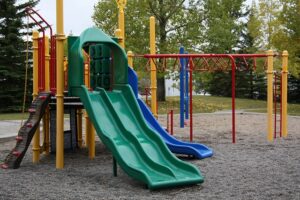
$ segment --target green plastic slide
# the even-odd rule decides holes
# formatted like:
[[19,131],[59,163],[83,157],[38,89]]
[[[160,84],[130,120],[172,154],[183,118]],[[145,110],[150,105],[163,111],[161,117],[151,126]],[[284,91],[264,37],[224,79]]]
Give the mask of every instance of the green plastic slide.
[[198,169],[194,166],[180,160],[173,155],[162,140],[146,123],[136,101],[129,85],[121,85],[115,87],[114,91],[106,91],[100,88],[92,92],[88,91],[84,86],[76,89],[85,107],[98,135],[104,143],[110,150],[123,170],[130,176],[147,184],[149,189],[154,189],[175,186],[202,183],[203,179]]
[[[143,117],[137,101],[128,83],[128,63],[125,51],[113,40],[101,30],[96,28],[89,28],[82,33],[79,37],[68,37],[68,59],[69,63],[68,74],[68,79],[69,95],[80,97],[96,130],[98,135],[104,143],[110,150],[120,166],[128,175],[147,184],[150,189],[153,189],[183,185],[202,183],[203,179],[198,169],[194,166],[178,159],[171,153],[159,135],[154,132],[147,124]],[[94,91],[89,91],[84,85],[84,63],[82,49],[89,53],[91,60],[91,86]]]

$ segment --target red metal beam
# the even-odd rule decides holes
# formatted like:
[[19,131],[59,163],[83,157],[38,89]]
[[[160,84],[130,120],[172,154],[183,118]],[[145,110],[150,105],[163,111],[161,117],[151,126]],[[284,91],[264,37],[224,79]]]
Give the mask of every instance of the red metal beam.
[[[49,28],[50,36],[50,48],[51,46],[50,53],[50,90],[53,92],[57,91],[56,90],[56,49],[55,38],[53,35],[53,31],[51,25],[36,11],[30,7],[26,7],[26,12],[31,19],[40,27],[43,32],[43,40],[45,40],[45,29],[48,28]],[[40,21],[36,20],[33,16],[34,15],[38,16],[38,17]],[[43,28],[42,23],[46,23],[46,27],[44,27]],[[43,43],[43,52],[45,52],[44,45]]]
[[265,58],[268,56],[265,54],[153,54],[155,55],[150,54],[146,54],[142,56],[145,58],[199,58],[216,57],[214,58],[221,57],[226,57],[228,58],[229,56],[233,58]]

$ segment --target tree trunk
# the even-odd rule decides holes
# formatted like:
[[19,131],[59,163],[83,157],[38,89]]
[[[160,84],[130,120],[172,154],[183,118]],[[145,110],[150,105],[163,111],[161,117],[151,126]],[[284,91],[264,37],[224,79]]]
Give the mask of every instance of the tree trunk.
[[157,79],[157,100],[160,101],[166,101],[165,92],[165,80],[164,76],[158,76]]

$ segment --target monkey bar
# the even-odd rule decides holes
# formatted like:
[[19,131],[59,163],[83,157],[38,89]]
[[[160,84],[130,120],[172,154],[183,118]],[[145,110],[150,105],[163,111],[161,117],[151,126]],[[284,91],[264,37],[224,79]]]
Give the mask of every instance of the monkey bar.
[[[278,55],[272,53],[271,55],[267,54],[157,54],[155,55],[149,54],[134,56],[132,57],[142,57],[148,59],[147,68],[151,62],[155,64],[156,69],[161,72],[166,70],[168,65],[173,64],[173,70],[179,70],[181,66],[180,65],[180,58],[186,59],[189,64],[187,69],[190,73],[189,80],[189,89],[190,97],[189,101],[190,106],[189,110],[190,114],[190,141],[194,140],[193,139],[193,118],[192,97],[193,71],[200,71],[198,72],[207,71],[211,72],[216,71],[231,71],[232,81],[231,87],[232,91],[232,143],[236,143],[235,109],[235,74],[236,70],[243,71],[248,70],[252,67],[255,71],[256,67],[256,62],[258,58],[266,59],[268,57],[273,57]],[[264,65],[268,64],[266,61]]]

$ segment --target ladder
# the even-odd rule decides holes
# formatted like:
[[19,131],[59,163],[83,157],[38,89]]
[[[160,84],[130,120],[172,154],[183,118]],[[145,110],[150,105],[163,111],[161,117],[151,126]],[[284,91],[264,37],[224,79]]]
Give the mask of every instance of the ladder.
[[273,90],[273,103],[274,123],[274,138],[279,137],[277,136],[282,137],[282,128],[281,124],[282,120],[282,77],[280,72],[276,72],[274,73]]

